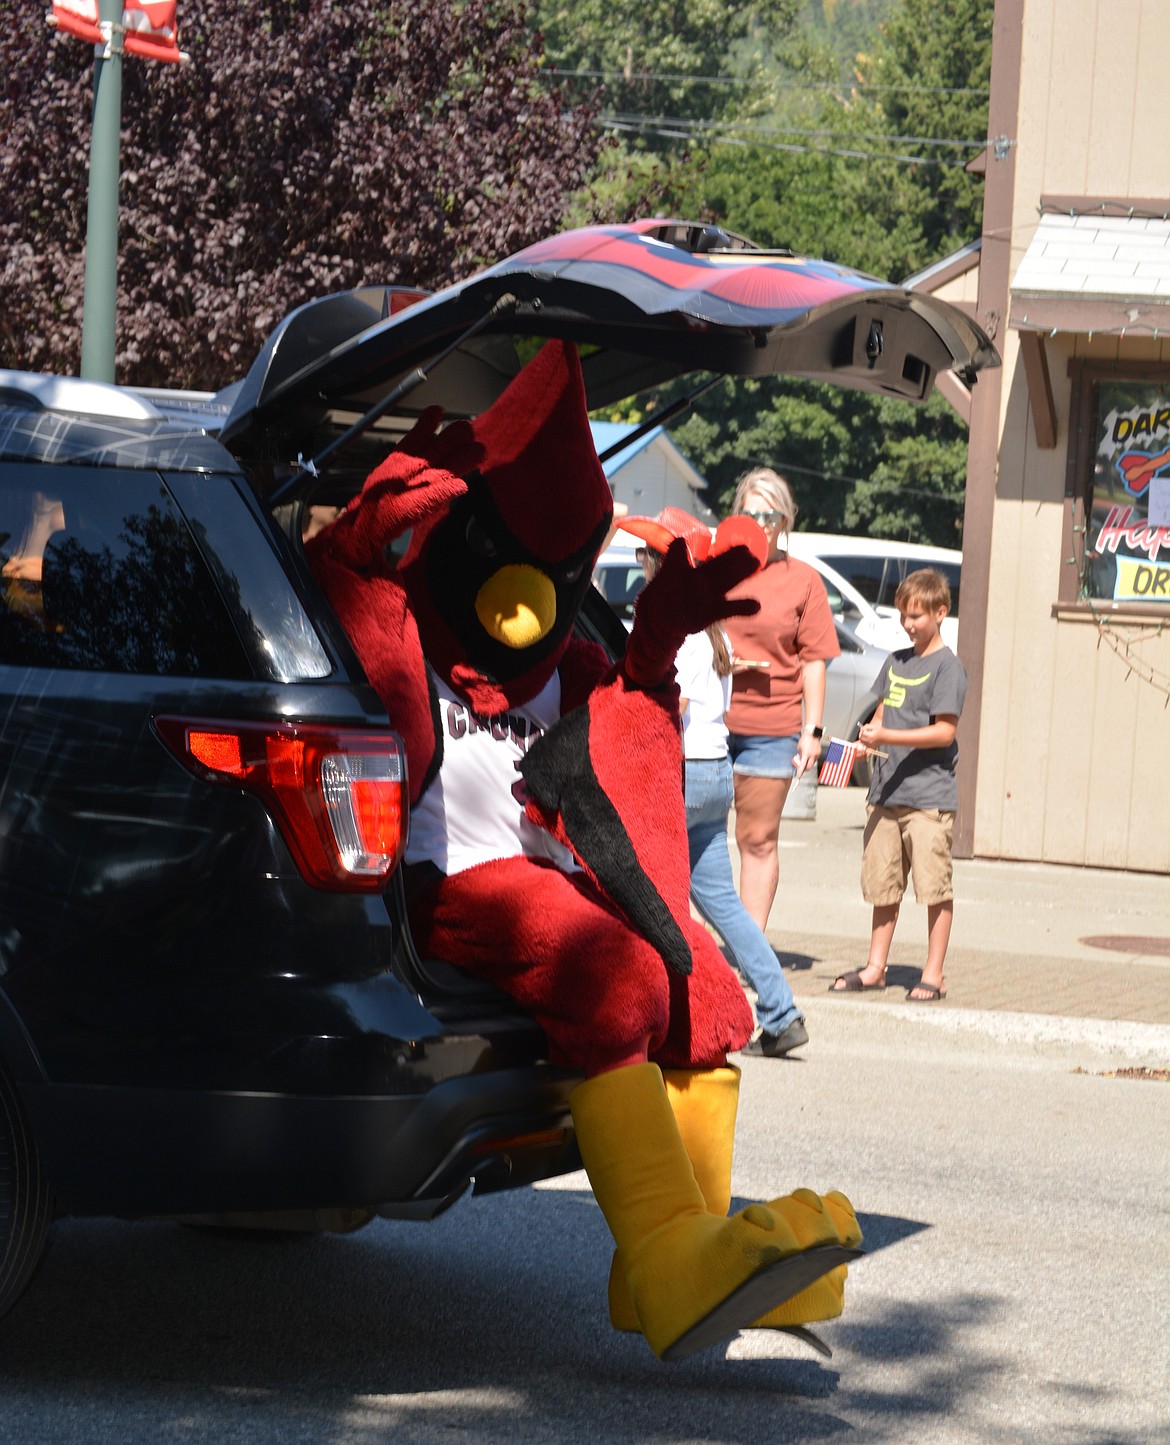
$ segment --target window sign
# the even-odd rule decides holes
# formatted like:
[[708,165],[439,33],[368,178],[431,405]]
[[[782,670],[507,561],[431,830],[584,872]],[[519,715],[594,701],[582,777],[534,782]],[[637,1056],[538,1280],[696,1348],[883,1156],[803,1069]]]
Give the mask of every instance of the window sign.
[[1103,379],[1096,387],[1095,459],[1091,503],[1087,518],[1086,595],[1128,603],[1170,603],[1170,383]]

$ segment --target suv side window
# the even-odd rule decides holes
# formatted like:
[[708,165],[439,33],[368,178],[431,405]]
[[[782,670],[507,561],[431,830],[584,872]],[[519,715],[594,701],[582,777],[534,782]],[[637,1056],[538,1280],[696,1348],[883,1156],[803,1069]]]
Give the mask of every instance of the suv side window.
[[866,600],[875,606],[892,606],[894,593],[898,584],[897,568],[886,559],[874,556],[825,556],[823,560],[849,581]]
[[249,678],[253,673],[239,638],[180,511],[157,473],[15,464],[0,467],[0,663],[141,674]]
[[859,555],[839,556],[824,555],[823,560],[851,582],[864,597],[875,607],[895,608],[894,598],[899,585],[909,573],[922,567],[932,567],[946,577],[951,591],[950,616],[958,618],[961,569],[951,562],[898,557],[864,556]]

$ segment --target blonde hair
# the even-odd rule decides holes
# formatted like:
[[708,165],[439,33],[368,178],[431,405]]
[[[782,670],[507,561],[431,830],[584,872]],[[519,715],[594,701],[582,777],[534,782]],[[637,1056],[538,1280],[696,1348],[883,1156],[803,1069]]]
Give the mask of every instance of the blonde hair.
[[[722,678],[730,675],[732,671],[732,661],[726,637],[721,622],[715,621],[704,630],[711,644],[713,653],[713,665],[716,676]],[[661,565],[663,557],[656,549],[646,546],[644,550],[645,560],[644,566],[648,581],[654,577]]]
[[931,567],[910,572],[901,582],[895,592],[894,605],[900,611],[904,611],[910,602],[916,601],[922,604],[927,611],[934,611],[943,606],[949,612],[951,608],[951,594],[948,581],[942,573]]
[[773,509],[781,513],[783,520],[783,531],[788,532],[794,527],[798,510],[790,484],[773,469],[766,467],[754,467],[742,474],[737,483],[732,505],[732,512],[740,512],[747,496],[753,492],[764,497]]

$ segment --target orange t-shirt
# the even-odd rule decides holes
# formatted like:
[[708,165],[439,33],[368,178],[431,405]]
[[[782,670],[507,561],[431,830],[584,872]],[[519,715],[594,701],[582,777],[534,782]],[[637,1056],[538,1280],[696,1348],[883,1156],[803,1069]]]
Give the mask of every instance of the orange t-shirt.
[[740,735],[785,736],[800,732],[802,725],[802,663],[830,659],[840,654],[836,630],[822,579],[813,567],[785,554],[731,591],[731,597],[753,597],[761,602],[760,612],[751,617],[729,617],[724,624],[735,657],[769,663],[767,669],[753,669],[733,674],[731,703],[726,719],[729,730]]

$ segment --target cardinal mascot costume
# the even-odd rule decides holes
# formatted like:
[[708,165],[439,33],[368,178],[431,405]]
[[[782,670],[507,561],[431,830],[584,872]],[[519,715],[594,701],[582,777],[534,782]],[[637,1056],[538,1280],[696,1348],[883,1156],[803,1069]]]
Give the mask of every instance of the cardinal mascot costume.
[[[660,1358],[676,1359],[751,1326],[794,1329],[841,1313],[845,1267],[861,1238],[845,1196],[805,1190],[728,1215],[739,1071],[726,1061],[752,1034],[752,1015],[739,983],[706,930],[691,919],[675,656],[685,635],[758,603],[728,600],[727,592],[757,568],[761,557],[718,534],[711,559],[700,562],[679,539],[639,598],[625,656],[615,667],[601,648],[573,636],[573,626],[612,520],[612,496],[591,440],[580,362],[572,345],[551,341],[477,420],[440,427],[441,411],[431,408],[333,523],[306,545],[312,567],[407,747],[412,813],[405,875],[412,932],[421,951],[449,961],[512,995],[545,1029],[551,1062],[582,1071],[569,1101],[583,1163],[617,1246],[608,1283],[613,1326],[641,1332]],[[760,533],[749,519],[732,519],[747,542]],[[409,531],[409,544],[396,562],[386,548]]]

